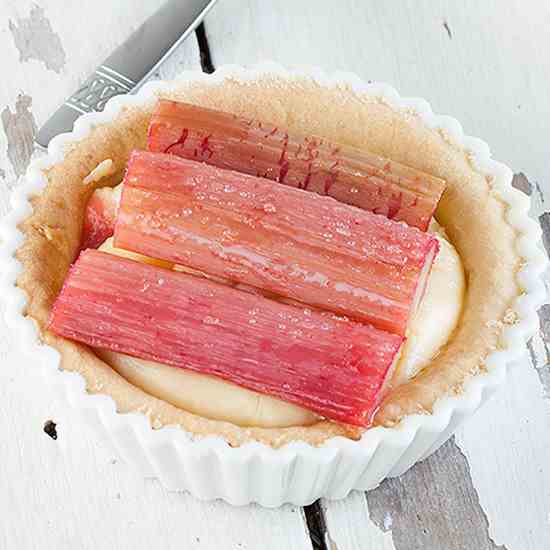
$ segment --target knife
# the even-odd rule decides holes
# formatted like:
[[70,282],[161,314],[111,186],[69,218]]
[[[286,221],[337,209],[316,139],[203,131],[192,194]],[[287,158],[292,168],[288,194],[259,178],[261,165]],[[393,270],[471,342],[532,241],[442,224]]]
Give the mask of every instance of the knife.
[[147,20],[121,45],[111,54],[79,88],[49,119],[40,129],[35,140],[41,147],[46,147],[52,138],[60,133],[72,131],[75,120],[82,114],[103,110],[107,101],[114,96],[129,93],[136,89],[148,78],[179,44],[187,38],[210,10],[217,0],[169,0]]

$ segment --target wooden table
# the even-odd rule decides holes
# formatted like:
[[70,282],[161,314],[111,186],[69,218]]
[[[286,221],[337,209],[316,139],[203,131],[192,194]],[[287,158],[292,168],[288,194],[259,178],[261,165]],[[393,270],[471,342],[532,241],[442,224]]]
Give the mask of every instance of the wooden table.
[[[222,502],[202,503],[185,494],[168,493],[155,481],[143,480],[100,445],[64,404],[43,393],[40,380],[30,375],[6,328],[0,320],[0,546],[1,550],[58,549],[295,548],[429,550],[543,550],[550,547],[550,370],[547,359],[550,342],[550,306],[540,311],[541,331],[529,345],[529,353],[513,370],[509,384],[438,452],[400,478],[386,481],[370,493],[356,493],[341,502],[321,501],[305,509],[289,505],[273,511],[256,506],[234,508]],[[189,68],[208,70],[226,63],[250,64],[268,58],[284,64],[314,64],[329,70],[352,70],[364,78],[389,82],[403,94],[425,97],[436,111],[458,117],[468,133],[489,141],[495,156],[516,170],[515,184],[533,199],[532,213],[545,230],[545,247],[550,246],[550,183],[550,4],[541,0],[392,0],[307,1],[303,0],[221,0],[205,21],[205,34],[190,37],[158,72],[163,79]],[[0,46],[3,74],[0,84],[0,214],[8,212],[8,197],[32,157],[34,132],[105,56],[158,7],[158,2],[113,1],[5,0],[0,5]],[[48,419],[57,423],[57,439],[50,438],[42,429]]]

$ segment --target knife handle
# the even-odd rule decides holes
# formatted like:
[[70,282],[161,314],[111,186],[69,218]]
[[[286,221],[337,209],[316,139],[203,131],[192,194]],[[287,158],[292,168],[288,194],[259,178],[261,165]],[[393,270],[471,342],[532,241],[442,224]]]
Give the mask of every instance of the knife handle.
[[99,67],[80,87],[73,95],[66,100],[65,106],[74,110],[80,114],[103,110],[107,101],[114,96],[128,93],[135,87],[137,83],[104,64]]
[[75,121],[82,114],[103,110],[107,101],[117,95],[126,94],[134,88],[136,83],[129,78],[111,69],[106,65],[101,65],[79,88],[73,95],[68,98],[65,102],[41,128],[36,137],[36,142],[45,148],[53,137],[59,133],[61,128],[71,129]]

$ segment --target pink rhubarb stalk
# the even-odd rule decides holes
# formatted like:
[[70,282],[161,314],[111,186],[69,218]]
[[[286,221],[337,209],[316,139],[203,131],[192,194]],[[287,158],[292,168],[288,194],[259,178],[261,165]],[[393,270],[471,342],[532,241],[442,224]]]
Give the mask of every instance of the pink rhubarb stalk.
[[93,248],[97,248],[107,239],[113,235],[118,206],[120,198],[121,186],[113,188],[108,187],[96,189],[89,200],[85,212],[82,233],[82,240],[81,249]]
[[188,159],[202,161],[212,165],[266,178],[291,186],[330,196],[344,203],[387,216],[392,219],[426,230],[444,190],[445,182],[438,178],[361,149],[341,144],[332,143],[325,139],[289,131],[271,124],[193,105],[166,100],[160,100],[151,120],[148,137],[149,151],[170,153]]
[[267,180],[168,155],[134,151],[128,166],[115,231],[115,246],[271,292],[280,296],[348,316],[398,334],[405,334],[408,320],[421,293],[432,261],[438,249],[438,241],[432,235],[342,203],[297,189],[275,185]]
[[169,365],[219,377],[252,390],[268,394],[304,407],[332,420],[360,426],[368,426],[380,402],[385,380],[398,355],[403,337],[328,314],[283,304],[184,273],[179,273],[95,250],[87,250],[82,252],[69,274],[52,310],[49,329],[56,334],[95,347],[104,348]]

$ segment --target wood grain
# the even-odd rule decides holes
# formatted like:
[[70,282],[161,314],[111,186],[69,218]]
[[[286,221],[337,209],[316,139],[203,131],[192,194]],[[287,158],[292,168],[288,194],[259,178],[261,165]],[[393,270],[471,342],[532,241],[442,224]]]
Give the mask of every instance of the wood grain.
[[422,550],[426,548],[446,548],[446,550],[460,550],[471,547],[477,550],[506,550],[506,546],[497,546],[490,537],[488,531],[488,520],[480,505],[477,493],[473,485],[466,458],[457,445],[453,437],[435,453],[398,478],[387,479],[376,489],[366,493],[370,519],[384,532],[391,531],[396,550]]
[[[0,424],[2,431],[0,442],[0,479],[3,487],[0,493],[0,510],[4,519],[0,525],[0,548],[7,550],[142,549],[160,548],[174,550],[178,549],[257,548],[260,541],[268,541],[271,548],[311,549],[311,544],[300,508],[288,506],[273,511],[255,506],[236,508],[221,502],[203,503],[186,494],[168,493],[157,481],[144,479],[97,442],[86,426],[74,421],[73,412],[62,403],[52,401],[51,396],[43,390],[42,380],[29,373],[19,356],[3,338],[0,358],[2,365],[0,372]],[[53,439],[43,432],[45,419],[55,419],[57,439]],[[1,333],[6,334],[6,327],[0,322]]]
[[[315,64],[330,70],[353,70],[366,80],[381,80],[395,85],[402,94],[427,98],[436,112],[448,113],[462,121],[466,131],[489,142],[495,156],[523,173],[518,184],[531,190],[534,204],[533,214],[545,227],[550,219],[544,206],[544,192],[550,192],[550,149],[547,138],[550,116],[547,77],[550,72],[550,58],[544,55],[543,37],[550,22],[550,6],[545,2],[513,0],[502,3],[497,0],[454,2],[450,1],[344,2],[337,11],[329,0],[310,3],[246,0],[238,18],[232,18],[228,4],[221,4],[205,23],[214,65],[230,63],[251,64],[264,59],[274,59],[284,64]],[[479,521],[471,535],[471,547],[485,536],[511,550],[540,550],[550,541],[549,497],[545,489],[550,471],[546,462],[550,445],[548,406],[541,383],[548,379],[547,359],[542,357],[543,338],[536,337],[530,348],[539,355],[537,370],[525,359],[515,367],[510,384],[457,434],[457,444],[468,458],[470,467],[463,471],[462,485],[446,495],[450,501],[462,490],[470,503],[477,499],[489,522],[487,530]],[[352,548],[367,544],[366,511],[354,498],[340,503],[324,502],[327,528],[339,548]],[[455,519],[440,513],[433,518],[432,530],[448,533]],[[392,531],[403,513],[396,508],[394,522],[387,531],[397,548],[409,548],[399,533]],[[402,480],[405,492],[417,492],[420,474],[415,469]],[[447,457],[449,476],[459,456]],[[426,540],[426,548],[439,548]],[[550,227],[544,231],[550,244]]]
[[[393,510],[384,513],[382,520],[382,530],[370,519],[367,501],[363,492],[354,491],[343,501],[323,501],[321,507],[325,516],[328,533],[326,538],[332,541],[335,549],[340,550],[395,550],[392,534],[392,516]],[[329,546],[328,550],[332,550]]]
[[[258,507],[234,508],[222,502],[202,503],[185,494],[167,493],[157,481],[144,480],[103,447],[97,445],[94,435],[73,418],[72,412],[45,392],[41,379],[30,376],[24,360],[15,349],[8,328],[0,321],[0,425],[3,429],[0,444],[0,511],[6,520],[0,523],[0,549],[51,549],[133,548],[255,548],[266,543],[275,548],[286,547],[304,550],[312,547],[302,509],[290,506],[272,511]],[[113,4],[105,1],[79,7],[46,1],[39,2],[39,24],[56,34],[68,55],[60,77],[51,69],[51,56],[40,60],[33,55],[22,58],[11,33],[0,33],[0,41],[12,79],[0,81],[0,111],[4,112],[0,134],[0,213],[7,213],[9,192],[26,166],[33,151],[32,140],[36,129],[65,97],[70,94],[99,62],[152,12],[155,3],[136,3],[126,0]],[[201,68],[196,38],[191,36],[158,71],[158,78],[173,78],[183,70]],[[31,2],[7,2],[0,5],[0,20],[13,22],[19,28],[33,18]],[[48,421],[56,422],[57,440],[43,432]],[[80,40],[93,41],[94,47],[80,48]]]

